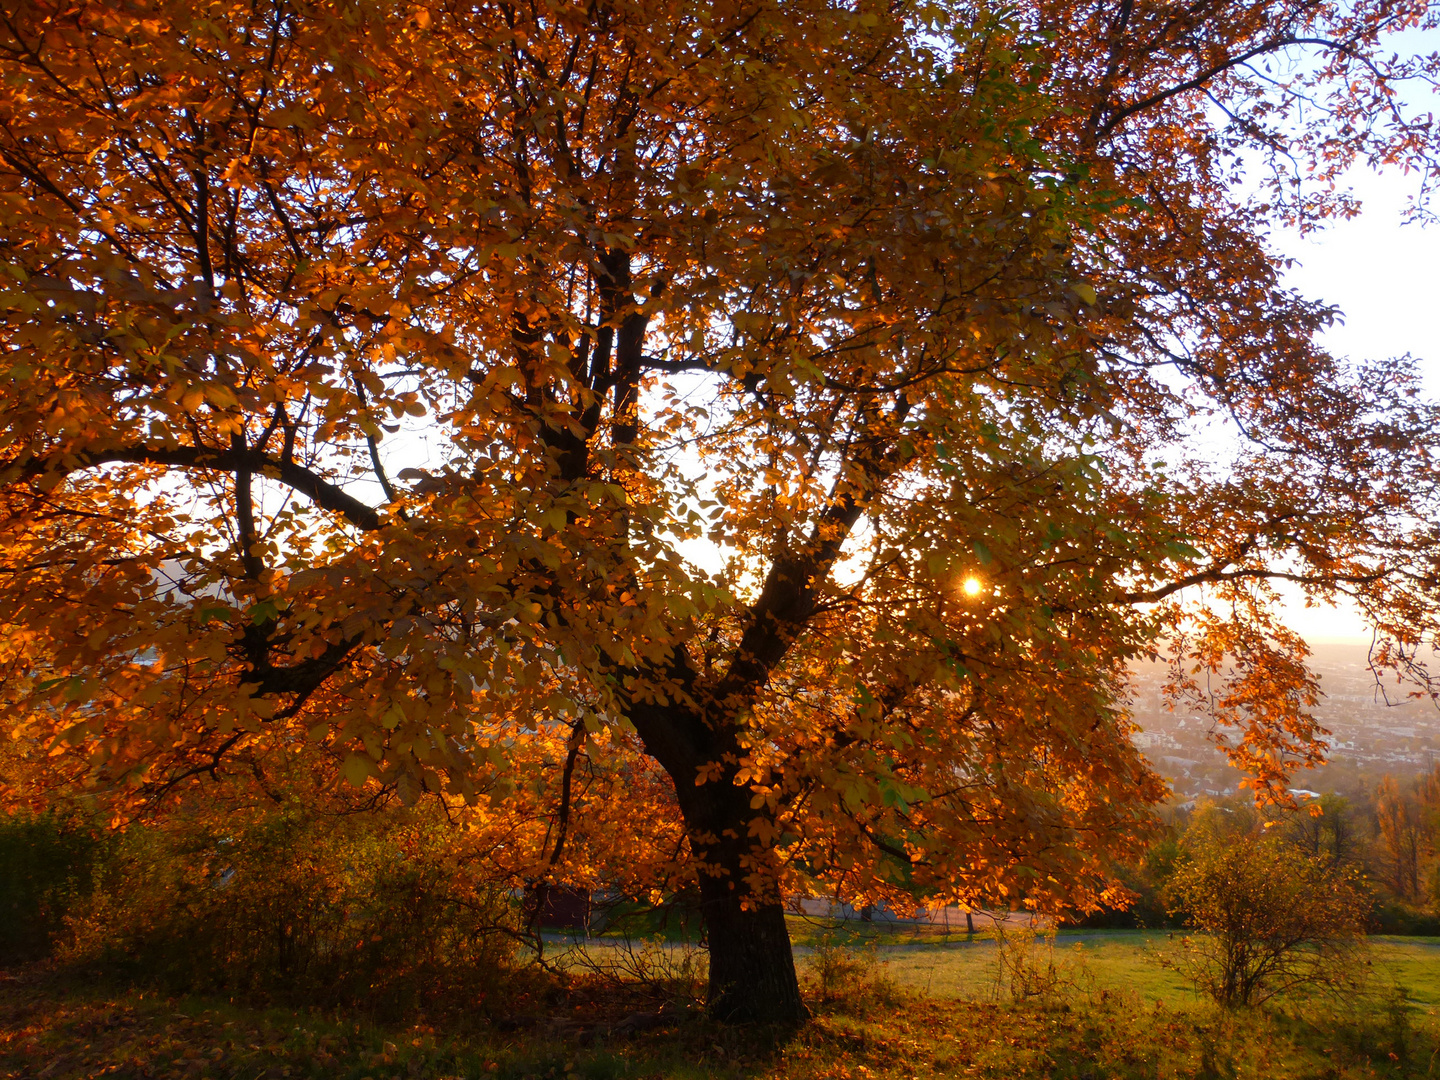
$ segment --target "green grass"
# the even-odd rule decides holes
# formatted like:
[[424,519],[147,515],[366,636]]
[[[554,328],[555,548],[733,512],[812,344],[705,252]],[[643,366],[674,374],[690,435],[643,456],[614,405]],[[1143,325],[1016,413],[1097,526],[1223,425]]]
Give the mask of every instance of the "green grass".
[[[1130,932],[1129,938],[1071,939],[1057,935],[1052,947],[1041,938],[1034,947],[1040,958],[1053,959],[1063,979],[1082,992],[1131,993],[1148,1002],[1160,1001],[1173,1006],[1194,1004],[1197,999],[1188,983],[1151,960],[1151,949],[1165,943],[1165,935]],[[884,972],[900,986],[931,996],[966,999],[982,999],[995,996],[997,978],[996,945],[993,939],[981,938],[973,942],[935,945],[905,945],[876,948],[876,956]]]
[[[1391,975],[1406,992],[1406,998],[1412,1004],[1434,1016],[1440,1014],[1440,938],[1377,937],[1373,939],[1377,962],[1385,974]],[[1440,1077],[1440,1063],[1436,1064],[1435,1076]]]
[[[873,953],[882,973],[903,988],[930,996],[978,1000],[996,995],[996,946],[993,934],[947,936],[894,927],[867,927],[860,923],[831,927],[812,923],[791,929],[802,964],[809,949],[824,942]],[[1147,1003],[1160,1002],[1171,1007],[1195,1006],[1200,1000],[1188,982],[1157,964],[1155,954],[1166,947],[1170,931],[1108,930],[1061,930],[1053,938],[1053,956],[1060,971],[1081,988],[1112,994],[1134,994]],[[1399,983],[1413,1007],[1440,1013],[1440,938],[1378,936],[1371,939],[1373,962],[1382,981]],[[1036,948],[1046,949],[1042,937]]]

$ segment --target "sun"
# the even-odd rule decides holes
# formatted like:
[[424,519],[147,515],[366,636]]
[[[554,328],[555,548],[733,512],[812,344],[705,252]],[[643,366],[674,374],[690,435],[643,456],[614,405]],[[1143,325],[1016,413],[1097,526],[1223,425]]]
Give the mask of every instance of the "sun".
[[968,596],[977,596],[981,593],[983,586],[981,581],[977,577],[969,576],[964,579],[962,586],[964,593]]

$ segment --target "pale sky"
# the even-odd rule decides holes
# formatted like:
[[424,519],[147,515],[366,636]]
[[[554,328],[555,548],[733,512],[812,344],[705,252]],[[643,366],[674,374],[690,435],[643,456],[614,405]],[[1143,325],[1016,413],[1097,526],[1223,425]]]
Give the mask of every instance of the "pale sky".
[[[1364,213],[1354,220],[1334,224],[1319,235],[1276,234],[1276,248],[1298,261],[1286,282],[1309,296],[1338,305],[1344,311],[1344,323],[1333,326],[1324,339],[1334,354],[1354,358],[1395,356],[1409,353],[1423,361],[1428,394],[1440,397],[1440,267],[1435,256],[1440,226],[1422,227],[1401,222],[1408,197],[1418,189],[1418,178],[1396,172],[1380,175],[1361,169],[1352,174],[1352,185],[1364,202]],[[1305,606],[1293,589],[1287,622],[1312,643],[1369,641],[1370,636],[1355,611]]]

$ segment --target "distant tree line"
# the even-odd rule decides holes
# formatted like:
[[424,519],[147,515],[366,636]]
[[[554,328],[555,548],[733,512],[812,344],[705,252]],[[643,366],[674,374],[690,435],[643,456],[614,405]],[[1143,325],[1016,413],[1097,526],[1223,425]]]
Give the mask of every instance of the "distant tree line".
[[1412,778],[1360,776],[1345,794],[1330,791],[1317,797],[1299,796],[1295,808],[1257,808],[1247,797],[1237,796],[1166,812],[1166,828],[1142,859],[1125,869],[1122,876],[1135,898],[1128,908],[1117,907],[1071,920],[1091,926],[1177,927],[1185,924],[1185,909],[1176,894],[1176,873],[1205,838],[1265,838],[1306,857],[1321,868],[1356,876],[1367,886],[1368,900],[1354,915],[1368,931],[1385,933],[1440,934],[1440,764]]

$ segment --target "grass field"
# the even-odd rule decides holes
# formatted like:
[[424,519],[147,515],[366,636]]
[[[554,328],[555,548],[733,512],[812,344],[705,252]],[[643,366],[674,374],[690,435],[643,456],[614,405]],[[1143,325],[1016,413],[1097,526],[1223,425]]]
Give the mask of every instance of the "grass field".
[[[1197,1004],[1199,1000],[1189,983],[1159,965],[1155,955],[1167,946],[1168,932],[1123,931],[1059,931],[1049,947],[1042,938],[1035,948],[1053,957],[1058,968],[1082,989],[1133,994],[1148,1003],[1160,1002],[1173,1007]],[[930,996],[965,999],[983,999],[994,996],[996,985],[996,942],[991,938],[906,941],[892,934],[872,946],[879,968],[899,986]],[[1372,938],[1373,963],[1380,978],[1402,986],[1410,1004],[1420,1010],[1440,1014],[1440,938]]]
[[1218,1012],[1146,958],[1166,935],[1125,932],[1059,934],[1054,953],[1067,981],[1047,999],[1017,1003],[997,995],[994,941],[918,939],[889,929],[870,936],[842,931],[873,965],[824,1001],[812,976],[817,956],[837,935],[834,928],[796,929],[817,1017],[799,1031],[736,1029],[713,1025],[694,1007],[666,1005],[637,986],[605,987],[586,977],[558,980],[517,1015],[482,1018],[457,1001],[445,1012],[385,1025],[353,1013],[251,1007],[214,998],[167,997],[32,968],[0,976],[0,1078],[7,1080],[321,1080],[484,1080],[744,1077],[807,1080],[921,1080],[977,1077],[995,1080],[1354,1080],[1373,1077],[1440,1078],[1440,941],[1390,938],[1375,942],[1377,985],[1390,980],[1404,987],[1405,999],[1379,994],[1370,1004],[1290,1006],[1235,1015]]

